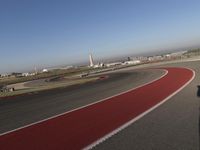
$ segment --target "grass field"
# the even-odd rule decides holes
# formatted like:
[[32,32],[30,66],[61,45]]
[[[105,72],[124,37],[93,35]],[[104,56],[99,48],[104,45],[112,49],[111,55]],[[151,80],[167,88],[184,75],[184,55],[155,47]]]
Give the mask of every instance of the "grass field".
[[53,89],[58,88],[63,88],[68,86],[82,84],[90,82],[95,81],[99,78],[97,77],[94,77],[90,78],[84,78],[71,81],[65,82],[66,81],[62,82],[58,82],[47,84],[42,86],[26,88],[18,90],[11,92],[0,92],[0,97],[2,97],[13,96],[27,93],[38,92],[40,91]]
[[91,68],[85,67],[80,67],[80,68],[64,69],[57,69],[51,70],[48,72],[43,73],[39,73],[36,75],[24,77],[17,77],[11,76],[13,77],[0,78],[0,85],[6,85],[18,83],[23,82],[35,80],[39,79],[52,78],[50,77],[63,76],[68,77],[83,73],[91,71],[98,70],[98,69]]

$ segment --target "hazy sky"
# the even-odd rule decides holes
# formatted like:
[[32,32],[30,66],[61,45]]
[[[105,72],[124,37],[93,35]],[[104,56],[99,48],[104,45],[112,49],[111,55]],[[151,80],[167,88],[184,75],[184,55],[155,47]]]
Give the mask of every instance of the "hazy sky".
[[62,0],[0,0],[0,73],[34,68],[34,66],[42,67],[45,66],[53,66],[62,64],[66,64],[88,60],[88,55],[91,51],[95,58],[99,58],[108,57],[126,54],[135,54],[157,50],[163,50],[194,46],[200,46],[200,0]]

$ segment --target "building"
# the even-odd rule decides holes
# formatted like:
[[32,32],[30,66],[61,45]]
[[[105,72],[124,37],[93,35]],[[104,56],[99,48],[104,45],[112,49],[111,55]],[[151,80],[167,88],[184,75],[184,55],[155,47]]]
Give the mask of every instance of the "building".
[[48,69],[43,69],[42,71],[43,73],[47,73],[48,71]]
[[97,68],[101,68],[105,66],[105,64],[101,62],[101,63],[96,64],[92,67]]
[[0,75],[1,77],[2,78],[10,77],[10,74],[2,74]]
[[22,76],[25,77],[36,75],[35,73],[22,73]]
[[122,65],[122,62],[113,62],[115,63],[109,63],[105,65],[108,67],[112,67]]
[[122,64],[127,65],[133,65],[140,64],[142,62],[139,60],[134,60],[130,61],[126,61]]
[[12,74],[11,72],[11,77],[17,77],[15,78],[19,77],[22,77],[22,73],[14,72]]

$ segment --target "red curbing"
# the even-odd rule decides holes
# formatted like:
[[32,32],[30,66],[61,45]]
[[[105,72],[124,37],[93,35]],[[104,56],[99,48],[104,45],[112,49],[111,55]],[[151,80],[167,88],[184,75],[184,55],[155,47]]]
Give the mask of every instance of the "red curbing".
[[40,123],[29,126],[0,136],[0,150],[10,150],[14,149],[27,150],[32,150],[41,149],[52,150],[57,149],[62,150],[71,149],[69,150],[77,149],[81,149],[91,144],[115,130],[153,107],[177,91],[188,83],[195,76],[192,70],[184,68],[162,68],[168,71],[168,74],[158,80],[141,87],[134,89],[122,94],[94,104],[65,114]]

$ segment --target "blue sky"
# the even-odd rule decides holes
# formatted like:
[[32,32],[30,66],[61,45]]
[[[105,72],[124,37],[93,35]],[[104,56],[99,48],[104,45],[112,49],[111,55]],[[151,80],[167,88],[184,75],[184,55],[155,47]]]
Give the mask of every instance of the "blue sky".
[[179,48],[192,47],[200,46],[199,42],[200,40],[200,8],[200,0],[110,0],[35,0],[0,0],[0,73],[34,69],[34,66],[40,67],[44,67],[75,63],[88,60],[88,55],[91,51],[96,59],[100,59],[107,57],[113,57],[122,55],[133,54],[131,55],[160,50],[171,50]]

